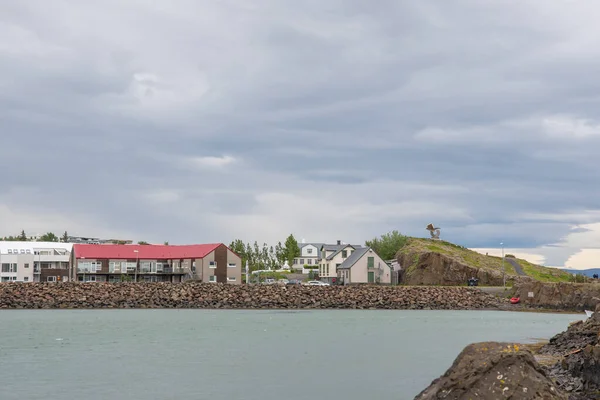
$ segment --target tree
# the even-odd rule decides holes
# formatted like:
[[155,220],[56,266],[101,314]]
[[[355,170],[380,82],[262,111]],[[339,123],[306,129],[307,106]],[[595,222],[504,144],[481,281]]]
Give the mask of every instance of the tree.
[[371,247],[382,259],[386,260],[390,260],[395,258],[398,251],[407,244],[409,238],[401,234],[396,230],[393,231],[380,236],[380,238],[375,238],[369,241],[365,242],[366,246]]
[[51,232],[47,232],[47,233],[41,236],[38,241],[43,242],[58,242],[59,240],[59,239],[55,234]]
[[300,255],[300,251],[298,243],[293,234],[290,234],[285,242],[284,252],[285,256],[285,260],[287,260],[289,266],[293,266],[293,260]]
[[138,241],[138,245],[149,245],[149,243],[145,241]]
[[277,261],[277,263],[281,266],[285,262],[286,258],[285,250],[281,242],[278,242],[276,246],[275,247],[275,257]]
[[68,231],[65,231],[62,236],[62,242],[66,243],[68,242],[68,238],[69,236],[67,232]]
[[168,240],[167,242],[166,240],[164,243],[165,246],[168,246],[169,244]]
[[28,239],[26,234],[24,230],[22,230],[22,231],[18,237],[18,240],[21,241],[27,241]]

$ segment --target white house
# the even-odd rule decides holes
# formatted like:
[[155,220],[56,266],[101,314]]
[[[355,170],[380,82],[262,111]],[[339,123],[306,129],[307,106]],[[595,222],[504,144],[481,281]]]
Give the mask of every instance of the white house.
[[394,272],[392,267],[380,257],[374,250],[369,247],[362,247],[353,252],[349,257],[345,259],[343,263],[337,267],[337,276],[344,285],[353,284],[391,284],[393,281]]
[[300,252],[300,256],[295,258],[291,267],[294,269],[304,269],[305,265],[310,267],[314,266],[318,266],[319,253],[320,249],[323,245],[322,243],[299,243],[298,245]]
[[72,244],[68,243],[48,242],[40,242],[0,241],[0,282],[48,282],[67,281],[70,254],[72,249]]
[[364,247],[357,245],[343,244],[339,239],[335,245],[325,244],[321,246],[319,262],[319,276],[321,280],[333,283],[333,281],[337,276],[337,267],[343,264],[346,259],[351,256],[354,252]]

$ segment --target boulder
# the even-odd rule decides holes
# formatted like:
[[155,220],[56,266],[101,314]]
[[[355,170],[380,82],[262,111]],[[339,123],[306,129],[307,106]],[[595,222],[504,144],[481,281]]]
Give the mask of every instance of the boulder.
[[451,399],[458,400],[478,399],[482,400],[513,399],[531,399],[568,400],[567,395],[556,386],[536,361],[533,355],[530,351],[522,349],[519,344],[491,342],[484,342],[469,345],[461,352],[453,364],[443,376],[433,381],[429,387],[415,397],[415,400]]

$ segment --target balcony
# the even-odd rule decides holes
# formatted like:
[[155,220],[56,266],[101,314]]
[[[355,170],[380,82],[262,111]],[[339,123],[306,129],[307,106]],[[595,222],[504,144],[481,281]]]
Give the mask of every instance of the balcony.
[[34,274],[41,274],[41,268],[38,266],[34,266],[33,270]]

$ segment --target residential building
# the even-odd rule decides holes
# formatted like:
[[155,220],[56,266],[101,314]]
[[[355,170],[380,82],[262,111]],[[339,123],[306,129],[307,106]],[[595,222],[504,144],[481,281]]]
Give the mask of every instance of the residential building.
[[71,260],[71,276],[79,282],[118,282],[125,281],[166,282],[180,282],[190,279],[195,279],[205,282],[241,284],[241,258],[222,243],[214,244],[180,245],[124,245],[102,244],[74,244]]
[[90,237],[72,236],[67,236],[67,242],[75,244],[132,244],[133,242],[132,240],[110,239],[103,239]]
[[324,243],[305,243],[303,242],[298,244],[300,252],[300,256],[295,258],[291,267],[294,269],[303,269],[305,265],[310,267],[314,266],[318,266],[319,252]]
[[0,241],[0,281],[5,282],[57,282],[69,280],[69,265],[70,255],[73,245],[68,243],[46,242],[42,242]]
[[344,244],[339,239],[336,244],[325,244],[320,247],[319,268],[319,278],[330,283],[334,283],[337,278],[337,267],[341,265],[351,255],[357,250],[364,247],[357,245]]
[[337,272],[337,276],[341,283],[345,285],[354,284],[392,284],[393,280],[394,272],[391,266],[375,253],[375,251],[369,247],[362,247],[357,249],[345,259],[343,263],[336,268]]

